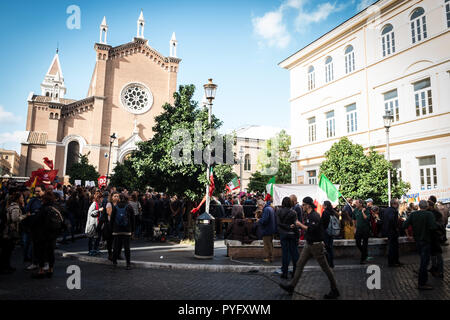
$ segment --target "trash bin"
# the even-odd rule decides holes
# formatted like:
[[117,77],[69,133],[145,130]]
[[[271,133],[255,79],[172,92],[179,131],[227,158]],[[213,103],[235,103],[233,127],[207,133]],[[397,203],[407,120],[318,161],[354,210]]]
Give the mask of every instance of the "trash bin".
[[195,252],[194,257],[200,259],[212,259],[214,256],[214,234],[215,218],[207,212],[199,216],[196,221],[195,234]]

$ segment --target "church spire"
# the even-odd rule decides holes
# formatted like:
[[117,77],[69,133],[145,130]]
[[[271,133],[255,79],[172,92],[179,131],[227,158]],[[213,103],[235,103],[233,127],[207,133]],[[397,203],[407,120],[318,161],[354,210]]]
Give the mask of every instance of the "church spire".
[[103,44],[107,44],[107,38],[108,26],[106,21],[106,17],[104,17],[100,26],[100,43]]
[[64,84],[64,79],[60,63],[59,56],[59,48],[57,48],[56,53],[48,70],[41,85],[41,91],[43,96],[52,97],[52,100],[57,101],[61,98],[63,98],[66,93],[66,88]]
[[170,41],[170,57],[177,57],[177,43],[175,32],[173,32],[172,37]]
[[144,38],[144,33],[145,21],[143,13],[143,10],[141,10],[141,12],[137,22],[137,38]]

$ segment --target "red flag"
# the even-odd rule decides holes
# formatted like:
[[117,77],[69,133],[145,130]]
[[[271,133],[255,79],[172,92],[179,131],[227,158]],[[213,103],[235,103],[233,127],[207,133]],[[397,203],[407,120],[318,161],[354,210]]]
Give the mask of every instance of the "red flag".
[[213,173],[213,169],[211,168],[210,178],[209,195],[211,197],[215,188],[214,178]]
[[199,206],[191,210],[191,213],[194,214],[198,212],[201,208],[201,207],[206,201],[206,197],[204,197],[200,204],[199,205]]
[[53,163],[53,160],[49,160],[48,157],[45,157],[44,160],[45,165],[47,165],[52,171],[54,167]]
[[98,187],[101,188],[102,186],[106,186],[107,185],[106,182],[106,178],[107,180],[106,176],[102,176],[98,178]]

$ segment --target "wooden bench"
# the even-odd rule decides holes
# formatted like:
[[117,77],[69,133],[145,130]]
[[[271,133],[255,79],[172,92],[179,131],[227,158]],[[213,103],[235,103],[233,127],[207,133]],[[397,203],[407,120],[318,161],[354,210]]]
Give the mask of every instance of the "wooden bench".
[[[235,240],[224,240],[227,247],[227,256],[234,259],[241,258],[265,258],[263,240],[254,241],[250,244],[243,244],[239,241]],[[335,258],[346,257],[359,257],[360,252],[356,246],[355,240],[339,239],[335,239],[333,245]],[[387,255],[387,238],[370,238],[368,248],[369,256],[383,256]],[[405,237],[399,237],[399,248],[400,254],[415,252],[416,248],[415,242]],[[281,257],[282,253],[280,241],[278,240],[273,240],[273,244],[274,248],[273,252],[274,258]],[[301,240],[298,246],[300,253],[305,244],[305,240]]]

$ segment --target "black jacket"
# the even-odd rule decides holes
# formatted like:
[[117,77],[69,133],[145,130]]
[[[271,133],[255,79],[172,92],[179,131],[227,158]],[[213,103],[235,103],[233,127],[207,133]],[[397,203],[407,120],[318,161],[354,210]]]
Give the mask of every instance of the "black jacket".
[[112,233],[115,234],[117,233],[122,234],[126,234],[131,235],[135,228],[135,220],[134,211],[131,206],[130,206],[126,203],[119,203],[116,205],[120,208],[122,208],[126,207],[127,218],[128,220],[128,225],[126,226],[121,226],[117,224],[116,225],[116,220],[117,210],[115,206],[112,207],[111,220],[110,219]]
[[250,239],[247,226],[245,220],[241,219],[234,219],[232,224],[229,227],[225,235],[225,238],[231,240],[237,240],[242,242],[243,243],[249,242],[251,240]]
[[399,215],[398,210],[392,207],[389,207],[385,209],[383,216],[383,226],[382,224],[383,232],[383,236],[386,237],[398,237],[399,235],[398,224],[399,219]]
[[[297,214],[294,210],[287,208],[281,208],[276,211],[277,222],[278,232],[280,236],[284,236],[286,235],[292,237],[299,238],[299,231],[295,224],[297,220]],[[294,224],[294,228],[289,227]]]

